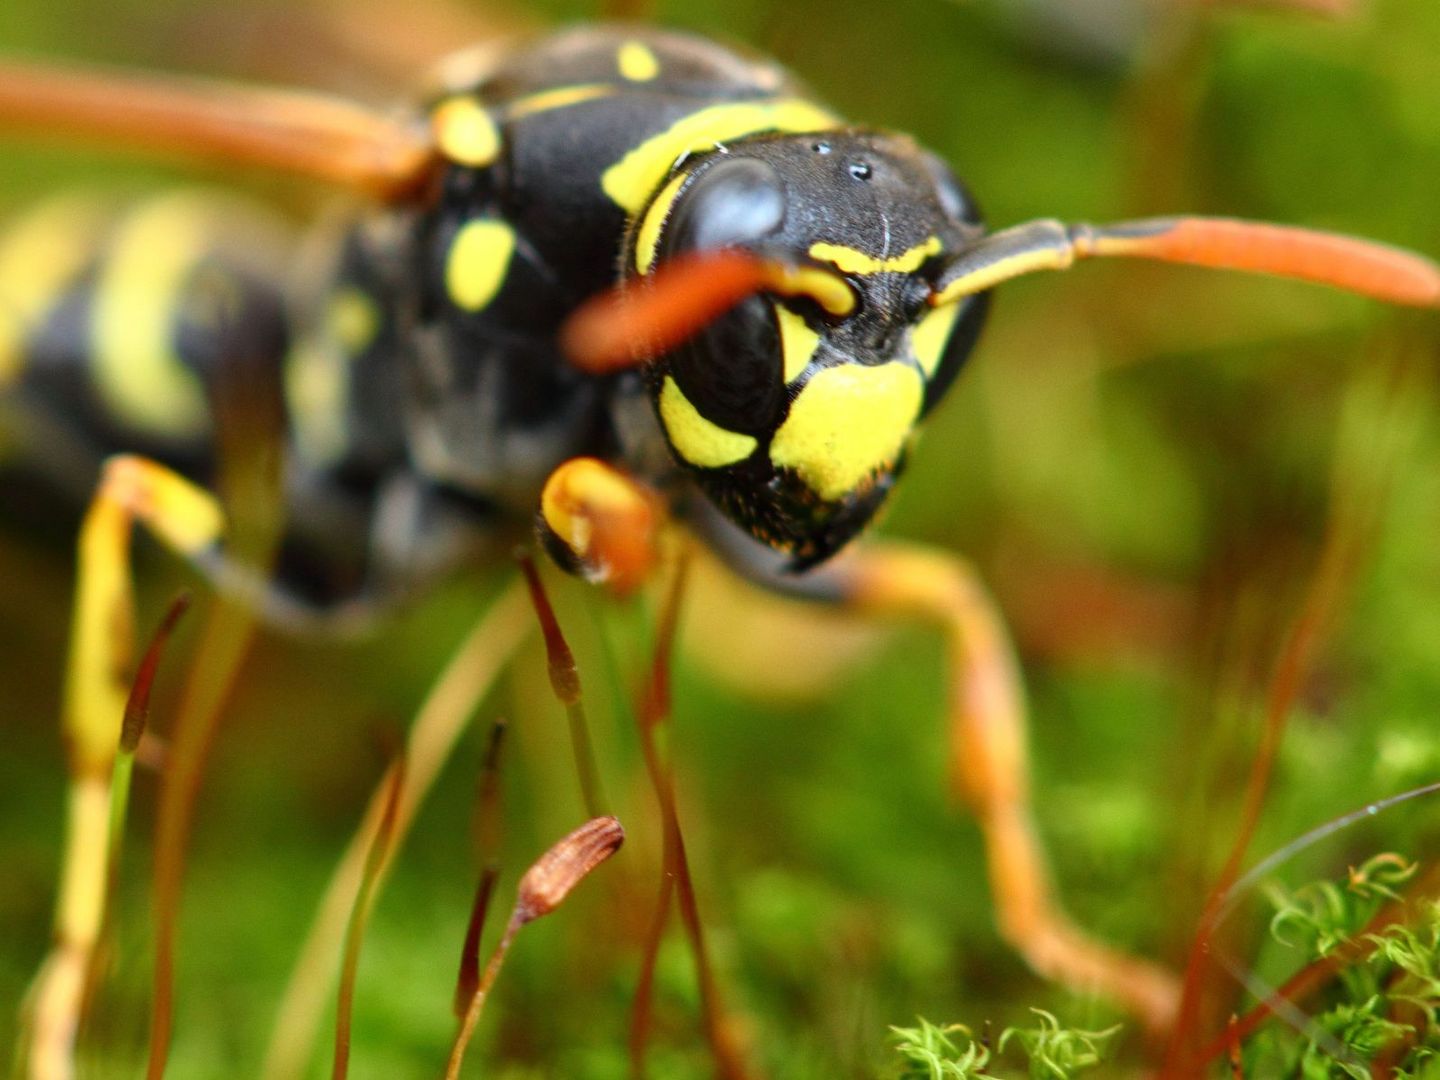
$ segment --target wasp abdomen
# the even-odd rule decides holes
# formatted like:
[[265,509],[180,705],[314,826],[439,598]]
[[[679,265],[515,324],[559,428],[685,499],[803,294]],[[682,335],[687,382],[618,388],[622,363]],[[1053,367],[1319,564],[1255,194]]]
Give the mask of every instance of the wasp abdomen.
[[48,202],[18,219],[0,237],[0,375],[24,409],[51,417],[96,456],[120,450],[142,450],[193,473],[208,474],[212,455],[214,398],[222,386],[244,380],[246,392],[267,380],[275,384],[291,336],[278,283],[285,238],[269,219],[233,203],[186,192],[169,194],[129,206],[91,196],[70,196]]

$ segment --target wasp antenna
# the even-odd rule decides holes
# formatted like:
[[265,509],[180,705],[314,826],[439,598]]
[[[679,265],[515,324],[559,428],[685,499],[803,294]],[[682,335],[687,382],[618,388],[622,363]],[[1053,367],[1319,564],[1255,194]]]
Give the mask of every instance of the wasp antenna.
[[561,332],[561,346],[577,368],[592,374],[604,374],[632,367],[681,344],[748,296],[764,291],[814,300],[830,316],[841,317],[851,314],[858,304],[853,289],[842,275],[816,266],[793,266],[732,249],[678,255],[641,279],[627,281],[588,300],[571,317]]
[[420,190],[436,159],[430,133],[339,99],[313,93],[254,88],[217,81],[35,63],[0,59],[0,125],[51,136],[58,131],[68,138],[103,141],[124,149],[138,148],[157,154],[273,169],[316,179],[390,201],[401,201]]
[[1328,285],[1390,303],[1421,307],[1440,307],[1440,265],[1423,256],[1399,248],[1334,233],[1226,218],[1174,217],[1123,222],[1104,226],[1068,225],[1051,219],[1031,222],[988,236],[958,255],[935,284],[929,301],[937,307],[985,290],[1010,279],[1041,270],[1066,270],[1077,260],[1102,257],[1126,257],[1267,274]]
[[770,264],[736,249],[677,256],[642,279],[627,281],[586,301],[570,318],[561,331],[561,346],[574,365],[594,375],[630,368],[685,341],[736,304],[765,287]]

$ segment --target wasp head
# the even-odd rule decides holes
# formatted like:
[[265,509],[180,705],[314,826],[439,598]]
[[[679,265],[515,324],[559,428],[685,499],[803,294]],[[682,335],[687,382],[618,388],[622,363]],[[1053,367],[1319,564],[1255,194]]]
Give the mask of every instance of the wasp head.
[[933,309],[928,302],[946,255],[967,247],[982,231],[971,198],[942,163],[904,137],[853,131],[753,139],[683,162],[633,228],[626,263],[641,276],[678,255],[737,248],[788,269],[786,286],[750,296],[649,365],[647,376],[661,427],[674,456],[721,512],[750,536],[788,555],[791,569],[801,570],[831,557],[874,517],[897,479],[920,421],[949,386],[977,337],[986,307],[983,295]]

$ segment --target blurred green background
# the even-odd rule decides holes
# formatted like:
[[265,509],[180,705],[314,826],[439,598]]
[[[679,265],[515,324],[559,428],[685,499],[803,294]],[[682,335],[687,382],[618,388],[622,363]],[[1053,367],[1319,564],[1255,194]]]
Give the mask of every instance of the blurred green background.
[[[1106,939],[1179,966],[1210,882],[1236,835],[1239,802],[1283,640],[1318,572],[1328,522],[1352,541],[1337,605],[1293,713],[1250,862],[1339,812],[1440,777],[1440,420],[1435,322],[1306,286],[1121,263],[1007,285],[972,367],[928,429],[883,531],[965,552],[1013,620],[1031,697],[1037,813],[1068,910]],[[1339,16],[1220,0],[676,0],[648,5],[642,15],[774,53],[846,116],[910,132],[951,160],[996,226],[1047,215],[1082,221],[1188,210],[1342,229],[1440,254],[1440,9],[1430,0],[1359,0]],[[678,663],[673,742],[684,823],[722,986],[756,1064],[778,1077],[875,1076],[895,1068],[886,1025],[915,1022],[1026,1023],[1033,1005],[1092,1029],[1120,1019],[1112,1006],[1040,982],[996,935],[976,829],[946,791],[939,642],[919,631],[896,633],[813,702],[767,703],[712,680],[688,653]],[[172,1078],[253,1074],[298,940],[398,730],[499,578],[478,576],[425,599],[372,644],[260,641],[211,759],[188,870]],[[627,1014],[658,871],[659,826],[629,714],[654,620],[550,574],[588,691],[604,778],[631,840],[557,915],[522,932],[471,1054],[475,1076],[623,1077]],[[533,647],[487,704],[409,839],[373,919],[360,968],[353,1061],[355,1077],[436,1076],[453,1028],[448,1006],[476,869],[470,820],[485,720],[502,714],[513,724],[505,780],[503,911],[524,866],[583,817],[563,722]],[[598,5],[568,1],[430,15],[381,4],[305,8],[189,0],[12,0],[0,9],[4,49],[334,88],[377,102],[401,99],[419,57],[487,29],[596,18]],[[55,724],[69,604],[72,521],[11,521],[0,541],[0,1047],[12,1041],[17,1003],[47,944],[65,776]],[[151,777],[140,776],[119,895],[112,967],[84,1040],[86,1076],[134,1076],[145,1051]],[[7,141],[0,159],[0,213],[75,184],[236,183],[303,220],[327,206],[310,188],[270,178],[167,171],[104,154]],[[1279,869],[1287,883],[1334,876],[1381,850],[1428,858],[1440,833],[1440,810],[1424,799],[1327,838]],[[689,958],[674,932],[662,953],[653,1076],[709,1076]],[[1268,914],[1258,895],[1230,918],[1230,951],[1273,981],[1295,964],[1260,947]],[[151,550],[142,552],[143,623],[151,626],[183,574]],[[1114,1043],[1112,1072],[1133,1073],[1149,1052],[1131,1024]],[[194,627],[179,639],[161,697],[169,701]],[[329,1072],[325,1032],[314,1075]]]

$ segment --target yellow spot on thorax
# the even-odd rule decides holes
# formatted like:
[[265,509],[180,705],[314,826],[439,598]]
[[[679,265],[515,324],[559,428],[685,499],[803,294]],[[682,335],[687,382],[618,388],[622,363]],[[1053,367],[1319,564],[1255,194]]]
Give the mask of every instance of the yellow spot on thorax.
[[497,126],[484,106],[472,96],[450,98],[437,106],[432,115],[432,129],[437,146],[448,159],[462,165],[479,168],[490,165],[498,156],[501,145],[501,137]]
[[653,265],[657,252],[660,233],[682,186],[688,178],[688,173],[682,171],[673,176],[653,201],[641,220],[636,236],[635,247],[635,267],[641,275],[647,274]]
[[380,329],[381,313],[373,298],[360,288],[349,285],[339,287],[331,297],[327,306],[325,318],[327,333],[348,357],[355,357],[364,352],[373,342]]
[[491,302],[502,286],[514,252],[516,239],[513,229],[505,222],[495,219],[477,219],[462,226],[453,240],[447,257],[445,281],[449,296],[456,305],[468,311],[479,311]]
[[153,200],[122,222],[94,295],[93,341],[96,384],[108,408],[125,424],[169,438],[194,437],[204,432],[209,417],[200,376],[185,364],[174,347],[174,322],[187,280],[223,225],[224,209],[192,194],[184,193]]
[[892,258],[880,259],[849,246],[823,242],[813,243],[809,250],[810,256],[818,261],[830,262],[844,272],[862,275],[884,272],[909,273],[919,268],[928,258],[941,252],[942,244],[938,237],[930,236],[923,242]]
[[831,113],[803,99],[781,99],[713,105],[685,116],[670,127],[646,140],[605,171],[602,177],[602,189],[618,205],[631,214],[638,214],[678,159],[688,152],[710,149],[723,142],[769,131],[796,133],[829,129],[839,122]]
[[774,465],[794,469],[809,488],[822,498],[834,502],[863,488],[876,471],[893,466],[910,435],[923,400],[923,384],[918,371],[908,364],[894,362],[876,366],[847,364],[822,370],[812,377],[790,407],[790,412],[771,442],[770,457]]
[[515,120],[541,113],[613,95],[617,89],[609,84],[595,83],[556,88],[517,99],[506,106],[508,119]]
[[49,201],[20,220],[0,241],[0,387],[16,378],[22,369],[27,338],[43,321],[90,260],[110,216],[103,201],[88,197],[69,196]]
[[800,376],[809,364],[820,344],[820,335],[809,326],[801,315],[780,304],[776,304],[775,309],[779,326],[783,363],[783,378],[787,384]]
[[641,82],[653,80],[660,73],[660,63],[652,50],[642,42],[632,40],[622,44],[617,52],[617,66],[620,73],[627,80]]
[[302,457],[314,465],[337,464],[348,448],[348,414],[350,406],[351,361],[371,347],[380,329],[383,317],[373,297],[354,285],[342,285],[335,289],[325,304],[318,334],[301,340],[284,362],[285,397],[290,407],[294,440]]
[[336,464],[343,456],[347,447],[347,417],[349,401],[346,358],[335,349],[333,343],[312,340],[301,341],[287,358],[284,367],[285,396],[291,417],[292,433],[300,456],[312,465]]
[[911,342],[914,355],[927,379],[933,378],[942,358],[961,308],[960,304],[950,304],[930,311],[920,319],[911,332]]
[[672,377],[666,376],[659,402],[660,414],[671,444],[683,460],[696,467],[716,468],[734,464],[747,458],[757,446],[757,440],[752,436],[727,430],[702,416],[688,399]]

